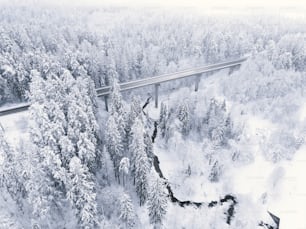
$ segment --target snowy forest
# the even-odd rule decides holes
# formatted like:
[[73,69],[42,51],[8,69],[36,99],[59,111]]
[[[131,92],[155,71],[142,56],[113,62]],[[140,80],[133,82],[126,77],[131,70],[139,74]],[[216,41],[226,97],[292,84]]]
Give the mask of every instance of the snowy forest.
[[[169,10],[152,8],[137,9],[125,7],[96,7],[70,8],[51,6],[22,6],[0,5],[0,109],[27,102],[31,104],[27,111],[0,117],[0,229],[20,228],[47,229],[60,228],[147,229],[215,229],[306,228],[305,213],[306,189],[303,185],[306,163],[306,19],[270,14],[250,15],[204,14],[188,9]],[[245,56],[249,57],[240,67],[232,71],[228,69],[202,74],[198,92],[194,90],[194,77],[168,82],[160,85],[160,101],[157,109],[153,106],[154,87],[147,87],[121,92],[121,83],[232,60]],[[103,97],[98,97],[95,88],[110,86],[109,108],[106,112]],[[280,228],[273,216],[280,218]]]

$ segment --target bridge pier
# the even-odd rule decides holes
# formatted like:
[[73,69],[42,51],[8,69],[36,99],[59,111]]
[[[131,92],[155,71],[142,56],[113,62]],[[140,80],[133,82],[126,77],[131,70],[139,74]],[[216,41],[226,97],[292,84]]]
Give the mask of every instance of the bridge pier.
[[105,105],[105,109],[108,113],[109,110],[108,103],[108,95],[105,95],[104,98]]
[[240,65],[236,65],[238,66],[233,66],[229,68],[229,75],[231,75],[232,74],[240,68]]
[[158,108],[158,89],[160,85],[161,84],[156,84],[154,85],[155,89],[155,108]]
[[195,92],[199,91],[198,90],[199,85],[200,81],[200,78],[202,74],[197,74],[196,77],[195,81],[196,79],[195,84]]

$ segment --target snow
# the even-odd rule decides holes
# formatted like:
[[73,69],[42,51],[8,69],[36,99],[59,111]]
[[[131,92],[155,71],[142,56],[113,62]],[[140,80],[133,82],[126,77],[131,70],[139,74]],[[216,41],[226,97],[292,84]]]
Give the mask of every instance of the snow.
[[[259,152],[259,145],[263,135],[267,135],[277,129],[278,125],[269,120],[249,113],[245,119],[247,120],[248,136],[251,140],[249,147],[255,152],[255,160],[247,166],[240,166],[230,169],[222,182],[211,184],[199,171],[206,165],[202,163],[202,147],[199,147],[199,142],[189,139],[184,141],[178,136],[175,142],[170,142],[171,148],[163,145],[154,145],[155,152],[159,157],[161,169],[173,188],[175,195],[182,200],[205,201],[215,200],[228,192],[235,193],[241,201],[237,211],[242,212],[248,217],[255,213],[249,210],[251,205],[256,208],[260,206],[264,211],[260,210],[256,213],[266,222],[272,219],[264,212],[269,211],[281,218],[280,228],[302,229],[306,227],[305,217],[306,213],[306,187],[305,182],[306,160],[306,146],[301,147],[295,154],[292,160],[288,160],[276,163],[268,162]],[[205,102],[205,100],[213,96],[223,99],[218,90],[217,83],[225,72],[219,72],[201,82],[199,92],[194,92],[192,88],[183,87],[170,94],[160,97],[160,101],[171,103],[188,98],[189,101]],[[28,130],[28,112],[14,114],[0,117],[0,122],[5,131],[6,138],[13,146],[17,146],[21,139],[26,141],[29,137]],[[197,219],[204,213],[202,209],[183,209],[171,204],[169,208],[169,213],[164,224],[178,227],[193,224],[196,229],[200,223]],[[143,225],[150,227],[145,208],[137,208],[137,214]],[[154,108],[153,100],[147,108],[150,116],[156,120],[159,116],[159,109]],[[306,103],[297,111],[301,122],[305,121],[306,115]],[[101,121],[107,116],[104,107],[103,101],[99,101]],[[188,168],[188,163],[192,164],[192,173],[190,177],[181,174]],[[202,106],[198,106],[198,112],[205,112]],[[230,106],[234,104],[229,101]]]
[[[276,123],[257,115],[247,114],[245,118],[248,137],[250,140],[249,148],[255,153],[255,160],[249,165],[231,168],[221,182],[216,184],[208,182],[204,176],[198,172],[204,170],[200,168],[205,165],[201,164],[202,158],[202,149],[199,143],[190,139],[184,140],[177,137],[166,145],[155,144],[155,152],[158,156],[160,160],[160,166],[165,176],[170,183],[176,197],[182,200],[200,201],[207,201],[217,199],[225,193],[230,192],[241,197],[246,203],[242,212],[246,211],[252,203],[256,209],[257,207],[260,219],[272,224],[273,222],[271,218],[266,212],[269,211],[280,218],[280,228],[283,229],[289,228],[298,229],[306,228],[306,223],[305,219],[306,211],[306,186],[305,182],[306,162],[306,146],[301,147],[295,154],[292,160],[287,160],[276,163],[267,161],[260,152],[259,146],[264,136],[269,136],[272,132],[281,127]],[[202,101],[212,96],[218,96],[223,99],[218,88],[217,84],[224,73],[220,72],[202,81],[200,85],[199,93],[195,93],[191,88],[180,88],[175,91],[171,95],[161,96],[160,100],[173,105],[187,97],[192,101]],[[297,110],[301,122],[305,121],[306,115],[306,103]],[[194,172],[189,178],[186,174],[186,170],[189,162]],[[150,104],[149,109],[149,114],[154,113],[155,118],[157,110]],[[180,216],[188,214],[186,209],[186,213],[179,213],[177,218],[181,219]],[[199,106],[197,112],[205,112],[205,110]],[[254,208],[252,212],[246,213],[251,217],[254,212]],[[227,104],[234,105],[230,100]],[[182,220],[179,225],[185,225]],[[173,210],[177,213],[178,209]],[[192,221],[189,217],[188,222]]]
[[4,130],[6,138],[10,144],[17,147],[21,139],[26,141],[29,137],[28,128],[28,112],[26,111],[27,112],[23,112],[2,116],[0,116],[0,125]]

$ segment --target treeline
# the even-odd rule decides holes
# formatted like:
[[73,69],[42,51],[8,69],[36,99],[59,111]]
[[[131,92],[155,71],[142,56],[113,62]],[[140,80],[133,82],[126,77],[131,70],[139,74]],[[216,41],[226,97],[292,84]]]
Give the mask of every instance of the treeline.
[[59,8],[25,7],[7,7],[2,6],[0,18],[0,103],[11,102],[26,100],[32,70],[38,71],[42,76],[48,72],[55,71],[62,67],[73,73],[81,68],[93,80],[96,87],[108,85],[113,74],[118,74],[119,81],[126,81],[160,74],[237,57],[247,53],[268,50],[270,57],[275,59],[275,65],[279,68],[293,68],[297,70],[305,70],[305,34],[296,32],[302,32],[300,26],[295,25],[295,21],[285,20],[280,23],[274,19],[269,17],[259,20],[254,18],[242,19],[235,19],[223,16],[217,17],[197,15],[193,15],[187,10],[179,14],[147,9],[141,12],[125,9],[76,9],[69,13],[64,9]]

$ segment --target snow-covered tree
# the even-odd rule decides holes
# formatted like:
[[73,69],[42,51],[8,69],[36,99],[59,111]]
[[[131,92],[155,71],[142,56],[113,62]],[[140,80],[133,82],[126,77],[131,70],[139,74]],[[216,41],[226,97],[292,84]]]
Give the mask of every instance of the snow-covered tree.
[[119,199],[120,204],[119,205],[119,211],[120,215],[119,216],[120,220],[124,222],[124,228],[129,229],[134,227],[135,225],[135,219],[136,215],[135,214],[134,209],[131,198],[130,197],[128,194],[124,193]]
[[144,135],[145,151],[149,160],[150,164],[154,163],[153,162],[154,153],[153,150],[153,145],[151,137],[147,131],[146,132]]
[[134,123],[136,118],[140,118],[141,117],[142,109],[140,104],[140,100],[139,97],[135,97],[133,96],[130,107],[130,110],[127,116],[126,131],[128,136],[129,136],[131,129]]
[[132,136],[131,143],[129,147],[129,149],[131,156],[131,169],[132,175],[134,179],[136,187],[136,191],[140,199],[140,205],[143,205],[145,201],[147,196],[148,180],[148,175],[150,167],[148,158],[145,150],[144,137],[144,130],[143,125],[140,119],[136,119],[131,131],[132,132]]
[[122,182],[123,186],[125,185],[125,181],[128,174],[129,174],[130,164],[129,158],[125,157],[123,157],[120,162],[119,169],[119,173],[121,173],[122,178]]
[[94,228],[98,222],[97,213],[97,208],[95,186],[93,176],[89,171],[87,167],[83,165],[80,159],[76,156],[71,159],[69,166],[69,174],[70,178],[69,180],[67,196],[74,206],[76,211],[76,215],[78,216],[78,220],[82,228]]
[[122,139],[116,122],[117,114],[118,113],[114,113],[114,114],[109,116],[109,118],[107,122],[106,133],[106,147],[110,155],[114,165],[115,172],[115,176],[118,180],[119,182],[119,167],[120,161],[123,156],[123,150]]
[[8,144],[5,138],[1,125],[0,126],[0,154],[2,158],[0,173],[0,187],[4,187],[8,192],[14,201],[22,208],[22,200],[26,194],[23,177],[24,169],[20,155],[18,158],[18,153]]
[[158,229],[162,227],[163,220],[165,216],[167,211],[168,202],[167,189],[166,191],[165,181],[161,178],[152,170],[150,174],[150,180],[149,185],[148,198],[147,202],[149,213],[150,223],[154,225],[154,228]]
[[54,204],[59,204],[64,201],[65,195],[70,200],[74,209],[81,212],[76,214],[80,223],[83,219],[79,217],[85,217],[82,212],[88,215],[86,221],[90,221],[95,216],[94,209],[89,209],[86,201],[80,202],[73,201],[71,193],[73,188],[81,192],[89,192],[88,195],[95,195],[95,190],[81,190],[82,188],[86,189],[86,186],[81,186],[75,187],[76,183],[72,181],[76,175],[71,168],[71,159],[76,158],[79,160],[82,167],[78,172],[84,172],[83,182],[93,183],[93,174],[97,169],[97,156],[96,143],[97,125],[93,109],[92,101],[89,97],[87,89],[87,80],[83,78],[74,79],[68,70],[62,70],[59,74],[49,73],[44,81],[37,73],[33,72],[30,96],[32,103],[30,110],[31,118],[30,130],[32,142],[36,145],[36,153],[32,162],[36,168],[31,174],[29,183],[27,187],[30,191],[29,198],[33,206],[34,212],[39,219],[42,214],[38,214],[38,208],[45,209],[43,216],[47,216]]
[[159,120],[159,126],[161,133],[161,135],[163,138],[166,137],[167,134],[169,129],[169,122],[170,114],[169,109],[167,104],[163,103],[161,103],[160,117]]
[[177,116],[179,120],[181,123],[181,131],[183,135],[187,135],[189,133],[190,129],[190,114],[188,106],[185,102],[178,107]]
[[111,113],[115,113],[115,112],[119,114],[123,114],[123,107],[122,96],[120,92],[120,86],[116,75],[114,75],[113,77],[112,75],[111,93],[110,92],[111,106]]
[[63,166],[60,153],[59,144],[60,137],[64,135],[65,118],[59,104],[54,101],[60,97],[55,95],[59,85],[57,79],[50,75],[47,80],[43,80],[39,75],[34,72],[32,78],[30,98],[32,102],[32,106],[30,108],[30,138],[37,148],[34,148],[32,158],[30,158],[33,169],[30,173],[29,180],[27,184],[27,188],[29,200],[32,205],[34,215],[42,221],[48,219],[50,211],[57,204],[61,202],[64,197],[64,193],[66,181],[66,170]]
[[147,198],[148,181],[149,165],[148,159],[144,151],[138,153],[136,158],[135,165],[135,179],[136,191],[139,197],[140,202],[140,206],[144,204]]
[[211,170],[209,176],[210,177],[208,177],[211,182],[218,182],[221,174],[222,172],[222,168],[219,163],[218,161],[214,161],[213,166],[212,164]]
[[[98,125],[95,116],[92,102],[87,91],[88,83],[88,79],[80,77],[76,79],[74,84],[68,89],[69,93],[66,97],[67,121],[67,135],[70,141],[73,145],[75,149],[75,153],[88,168],[94,173],[97,169],[97,151],[96,147],[97,143],[97,133]],[[69,78],[69,72],[67,72],[62,76],[64,81],[66,80],[63,78]]]
[[211,99],[209,109],[207,113],[206,120],[208,131],[208,135],[209,139],[213,141],[215,145],[222,145],[226,143],[227,138],[231,138],[231,131],[232,125],[231,120],[229,116],[226,112],[226,105],[225,101],[221,103],[214,99]]

